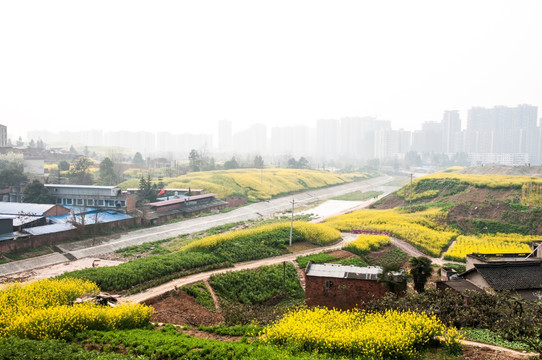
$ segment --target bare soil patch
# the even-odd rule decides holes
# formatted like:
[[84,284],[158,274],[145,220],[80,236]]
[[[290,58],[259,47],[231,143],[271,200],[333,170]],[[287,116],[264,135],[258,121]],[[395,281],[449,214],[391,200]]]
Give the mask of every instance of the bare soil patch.
[[336,250],[331,252],[330,251],[329,255],[333,256],[340,260],[345,259],[356,257],[358,256],[346,250]]
[[148,301],[147,304],[153,306],[155,311],[150,321],[185,325],[198,326],[201,324],[208,326],[217,325],[224,322],[224,317],[219,313],[211,311],[203,306],[196,303],[194,298],[181,290],[177,289],[162,297]]

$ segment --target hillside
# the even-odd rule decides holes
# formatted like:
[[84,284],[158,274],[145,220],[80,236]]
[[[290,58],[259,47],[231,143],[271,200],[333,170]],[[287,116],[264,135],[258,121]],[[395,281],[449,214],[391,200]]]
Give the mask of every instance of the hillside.
[[[275,169],[243,169],[195,172],[177,177],[161,179],[167,188],[204,189],[206,193],[216,193],[220,199],[235,195],[245,197],[249,200],[254,201],[301,191],[319,188],[351,182],[357,180],[369,178],[373,175],[360,173],[352,174],[341,174],[324,171],[301,169]],[[139,178],[133,178],[118,185],[123,189],[139,187]]]
[[[412,185],[408,184],[401,189],[375,203],[371,208],[378,209],[389,209],[399,207],[411,208],[414,212],[434,207],[446,209],[445,223],[465,234],[496,233],[542,234],[542,178],[534,175],[542,172],[540,167],[476,167],[443,172],[422,177],[415,180]],[[507,175],[512,172],[519,175]]]

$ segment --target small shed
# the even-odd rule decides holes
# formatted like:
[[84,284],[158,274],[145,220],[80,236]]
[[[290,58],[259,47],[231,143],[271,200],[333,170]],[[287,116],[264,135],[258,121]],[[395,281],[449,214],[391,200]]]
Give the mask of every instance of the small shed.
[[346,310],[358,307],[362,302],[380,298],[389,291],[386,288],[382,283],[378,281],[378,277],[382,272],[382,268],[373,266],[365,267],[360,267],[348,265],[330,264],[317,264],[309,262],[306,269],[306,284],[305,301],[308,306],[324,306],[330,308],[336,308]]

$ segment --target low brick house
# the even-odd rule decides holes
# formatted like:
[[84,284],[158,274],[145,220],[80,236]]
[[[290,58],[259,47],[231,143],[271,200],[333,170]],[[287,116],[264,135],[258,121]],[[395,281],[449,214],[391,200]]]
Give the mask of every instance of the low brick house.
[[381,267],[360,267],[347,265],[331,264],[317,264],[309,262],[306,269],[306,282],[305,301],[308,306],[324,306],[330,308],[335,308],[344,310],[356,308],[364,301],[368,301],[381,298],[388,291],[384,285],[378,281],[378,277],[382,272]]

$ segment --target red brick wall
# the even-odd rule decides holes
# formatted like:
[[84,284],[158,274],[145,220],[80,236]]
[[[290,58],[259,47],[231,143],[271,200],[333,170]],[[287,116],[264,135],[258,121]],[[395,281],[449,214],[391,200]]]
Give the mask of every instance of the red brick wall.
[[123,196],[126,202],[126,211],[127,213],[131,213],[135,211],[136,207],[136,194],[127,194]]
[[[78,229],[71,230],[49,234],[31,236],[14,240],[10,240],[0,241],[0,253],[6,253],[14,251],[36,248],[42,246],[48,246],[70,241],[81,239],[84,234]],[[113,222],[105,223],[101,223],[94,225],[87,225],[84,230],[87,234],[93,231],[92,227],[96,226],[102,229],[130,228],[141,223],[141,218],[131,218]]]
[[45,211],[44,216],[48,216],[46,217],[61,215],[70,213],[70,210],[64,207],[59,205],[55,205],[55,206],[46,212]]
[[[334,308],[346,310],[358,307],[362,301],[368,301],[381,298],[387,291],[382,285],[375,280],[369,280],[330,278],[306,276],[306,286],[305,301],[308,306],[325,306],[329,308]],[[326,281],[332,280],[333,284],[330,288],[326,288]]]

